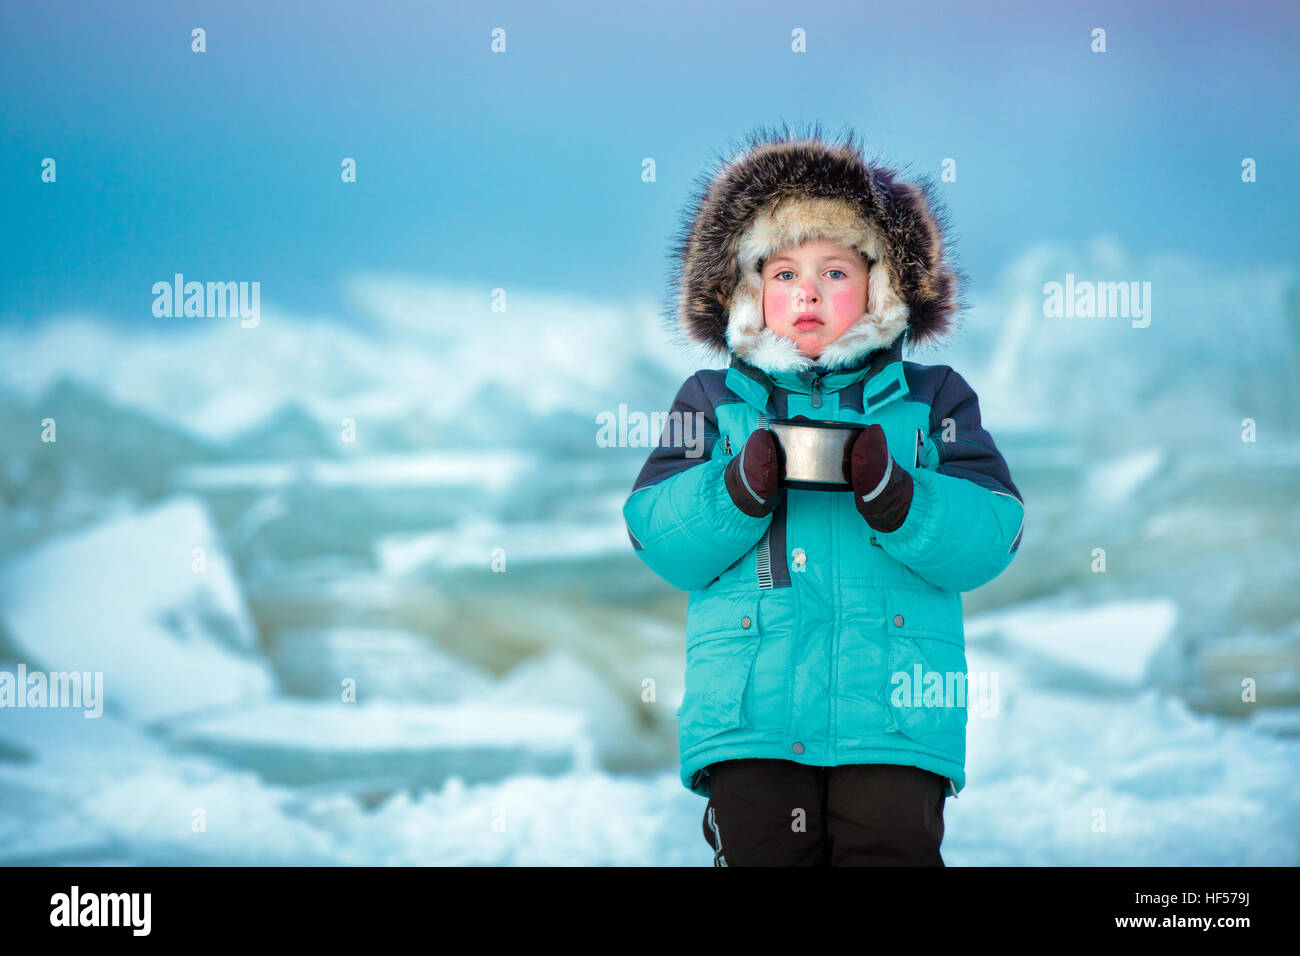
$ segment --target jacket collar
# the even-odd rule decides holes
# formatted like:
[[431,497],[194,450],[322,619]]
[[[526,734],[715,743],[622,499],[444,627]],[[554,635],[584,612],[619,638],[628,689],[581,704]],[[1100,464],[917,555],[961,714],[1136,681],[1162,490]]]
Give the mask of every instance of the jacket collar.
[[901,357],[903,340],[901,335],[890,346],[874,350],[850,367],[832,370],[819,366],[800,371],[765,372],[732,352],[730,364],[726,377],[726,386],[758,408],[768,409],[771,392],[776,388],[811,395],[813,380],[818,380],[823,394],[834,392],[863,381],[863,409],[873,410],[908,393]]

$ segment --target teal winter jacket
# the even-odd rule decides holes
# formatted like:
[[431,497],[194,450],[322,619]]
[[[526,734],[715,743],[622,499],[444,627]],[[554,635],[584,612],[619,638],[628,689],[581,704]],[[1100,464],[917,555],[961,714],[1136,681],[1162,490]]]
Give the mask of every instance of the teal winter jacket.
[[[951,367],[902,361],[898,342],[847,369],[765,373],[732,352],[730,368],[698,371],[681,386],[671,410],[703,425],[703,443],[674,440],[666,427],[622,508],[633,549],[653,572],[688,593],[685,692],[678,715],[682,784],[699,795],[710,795],[709,764],[736,758],[777,758],[818,766],[883,762],[916,766],[947,778],[950,797],[964,789],[967,712],[962,593],[981,587],[1007,568],[1019,548],[1026,508],[1002,456],[981,423],[977,396]],[[891,533],[875,532],[855,507],[851,493],[786,488],[782,504],[765,518],[750,517],[736,507],[724,486],[724,469],[752,432],[773,419],[799,417],[882,426],[894,461],[914,478],[914,495],[904,523]]]

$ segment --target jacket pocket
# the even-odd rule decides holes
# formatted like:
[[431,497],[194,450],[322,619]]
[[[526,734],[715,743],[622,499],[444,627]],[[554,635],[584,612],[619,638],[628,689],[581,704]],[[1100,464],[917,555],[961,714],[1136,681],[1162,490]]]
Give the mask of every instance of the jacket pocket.
[[758,595],[752,591],[716,594],[696,608],[688,618],[686,648],[685,692],[677,714],[682,745],[686,748],[721,733],[753,727],[752,702],[748,693],[761,639]]
[[953,605],[951,595],[907,589],[907,610],[887,614],[886,627],[889,633],[889,676],[886,688],[886,731],[900,733],[922,747],[964,763],[967,716],[967,665],[959,604]]
[[681,708],[678,712],[680,733],[688,746],[724,732],[752,727],[752,717],[746,696],[759,643],[757,639],[740,639],[723,636],[700,641],[689,653],[686,674],[686,687]]

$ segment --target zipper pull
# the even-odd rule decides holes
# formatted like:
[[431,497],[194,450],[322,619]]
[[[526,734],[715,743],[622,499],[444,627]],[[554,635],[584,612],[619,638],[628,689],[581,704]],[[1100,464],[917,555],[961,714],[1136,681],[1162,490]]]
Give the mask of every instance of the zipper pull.
[[822,380],[825,376],[819,376],[814,378],[811,384],[812,402],[812,407],[817,408],[822,407]]

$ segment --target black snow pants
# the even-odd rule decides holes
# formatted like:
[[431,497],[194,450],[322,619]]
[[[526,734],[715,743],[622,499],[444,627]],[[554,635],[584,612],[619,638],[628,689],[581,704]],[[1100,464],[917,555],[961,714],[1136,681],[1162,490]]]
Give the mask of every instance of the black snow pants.
[[779,759],[737,759],[717,762],[709,766],[711,792],[702,822],[705,838],[714,851],[714,866],[945,866],[939,851],[944,833],[943,812],[947,782],[943,777],[913,766],[874,764],[816,767]]

